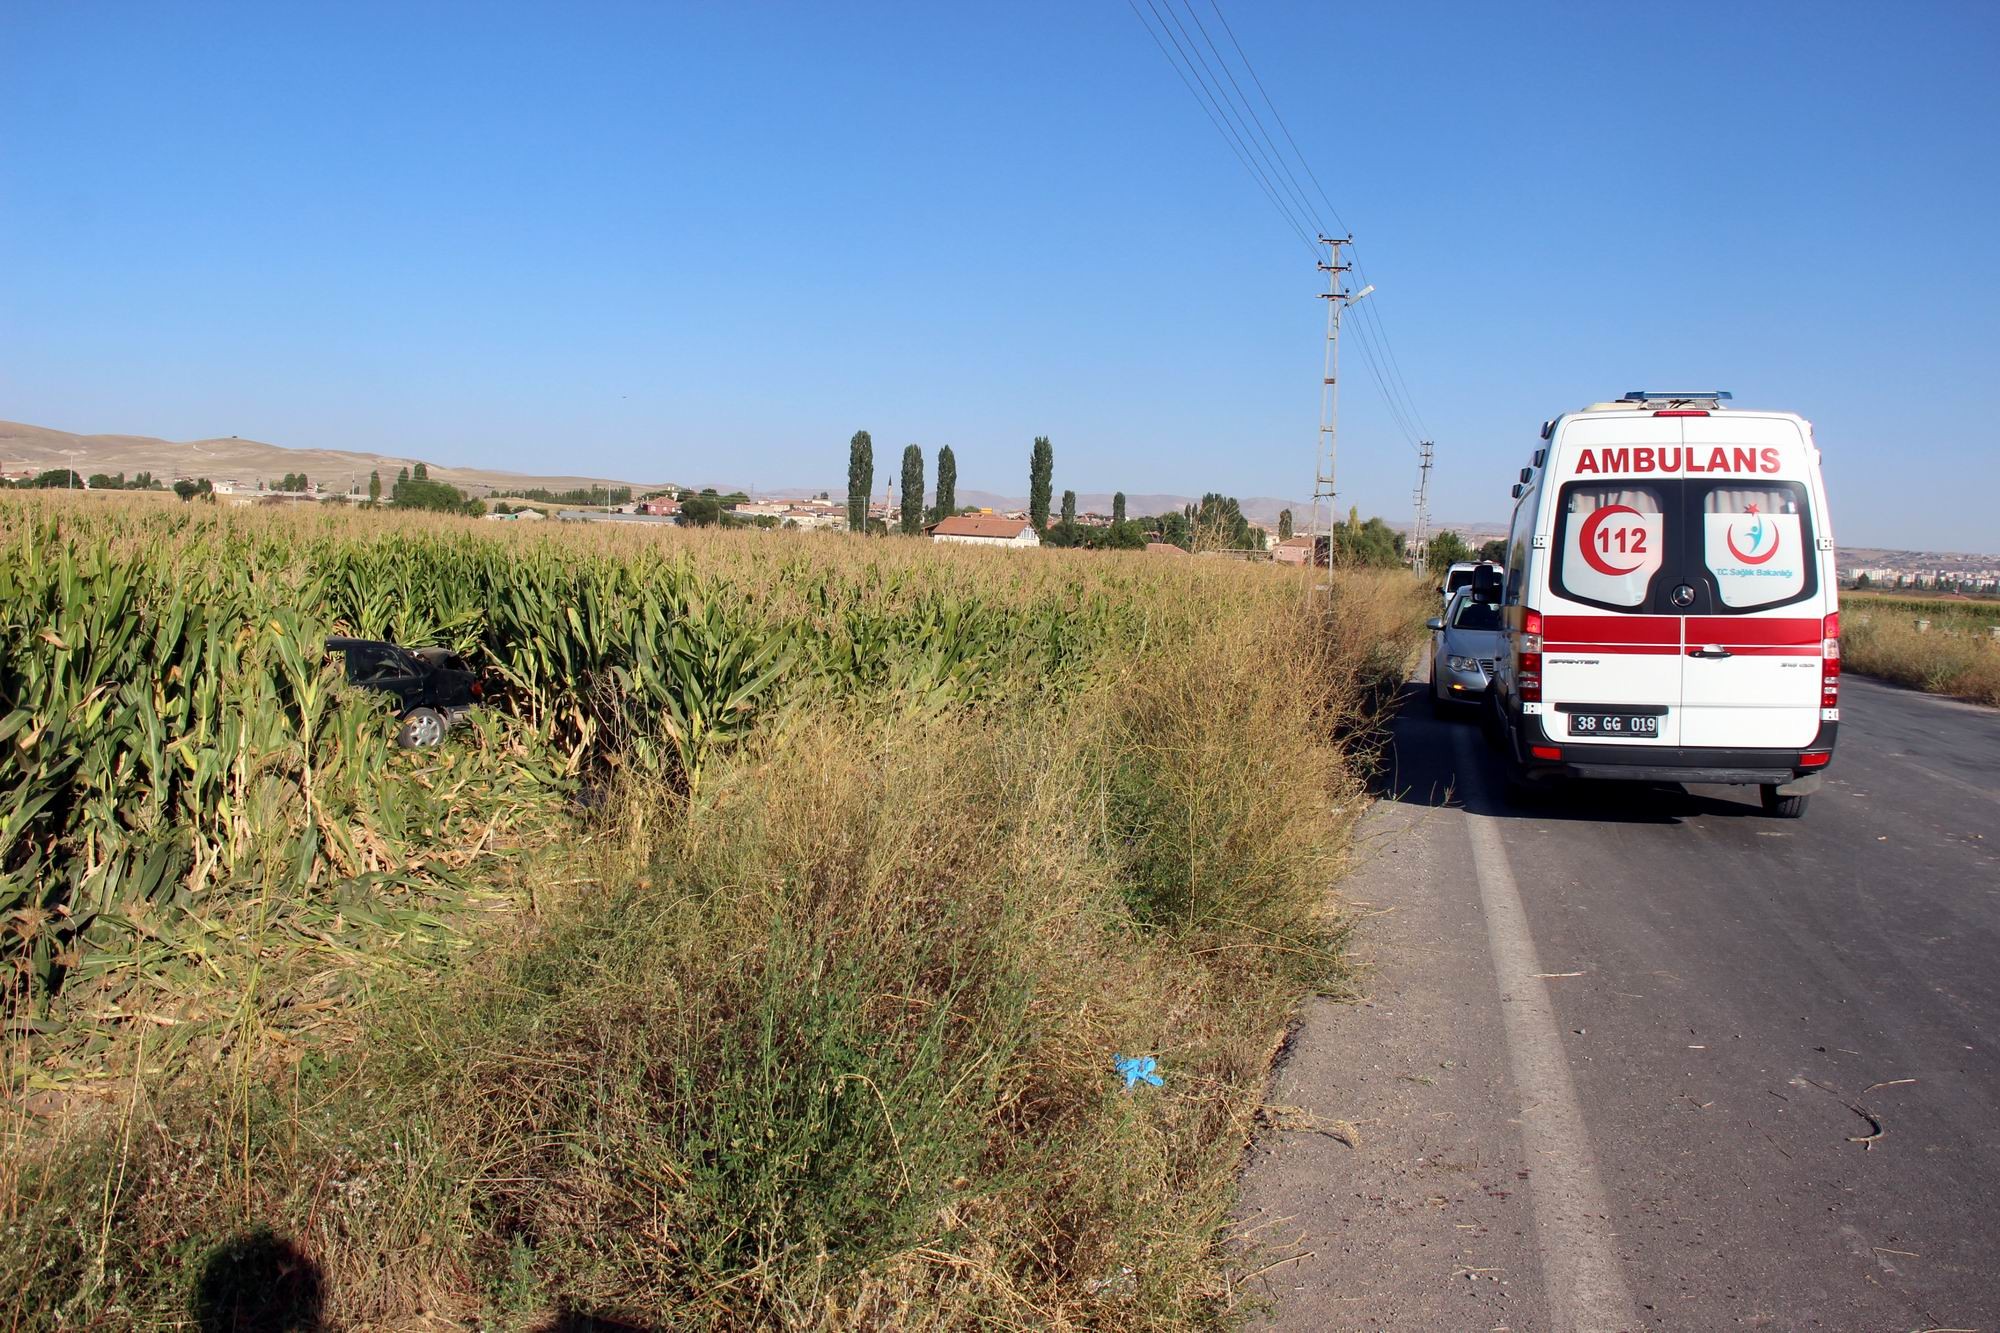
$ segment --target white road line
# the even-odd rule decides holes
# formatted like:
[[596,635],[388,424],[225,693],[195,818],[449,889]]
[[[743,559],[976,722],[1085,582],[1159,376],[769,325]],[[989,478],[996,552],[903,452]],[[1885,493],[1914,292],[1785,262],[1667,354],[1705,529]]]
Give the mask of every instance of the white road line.
[[[1614,1249],[1609,1211],[1546,983],[1536,976],[1542,969],[1495,819],[1466,810],[1465,820],[1500,996],[1510,1067],[1522,1101],[1521,1125],[1547,1305],[1553,1329],[1601,1333],[1638,1327],[1637,1314]],[[1481,787],[1480,767],[1471,751],[1471,728],[1456,728],[1453,749],[1462,786]]]

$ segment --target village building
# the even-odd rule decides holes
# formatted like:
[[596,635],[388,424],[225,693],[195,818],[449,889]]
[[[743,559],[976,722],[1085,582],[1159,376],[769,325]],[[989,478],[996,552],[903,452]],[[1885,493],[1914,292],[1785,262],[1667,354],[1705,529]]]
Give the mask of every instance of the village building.
[[1307,535],[1296,534],[1277,543],[1272,549],[1272,558],[1277,563],[1284,564],[1303,565],[1308,563],[1315,539]]
[[982,514],[951,516],[927,526],[924,531],[933,541],[1011,547],[1035,547],[1041,545],[1039,536],[1031,523],[1024,518],[1012,518]]

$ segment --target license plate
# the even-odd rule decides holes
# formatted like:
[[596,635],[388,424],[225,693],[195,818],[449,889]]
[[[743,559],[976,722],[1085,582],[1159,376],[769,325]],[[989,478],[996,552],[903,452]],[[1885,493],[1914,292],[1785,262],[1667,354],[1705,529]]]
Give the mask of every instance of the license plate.
[[1575,712],[1570,714],[1570,735],[1575,736],[1643,737],[1656,738],[1659,734],[1660,715],[1605,711]]

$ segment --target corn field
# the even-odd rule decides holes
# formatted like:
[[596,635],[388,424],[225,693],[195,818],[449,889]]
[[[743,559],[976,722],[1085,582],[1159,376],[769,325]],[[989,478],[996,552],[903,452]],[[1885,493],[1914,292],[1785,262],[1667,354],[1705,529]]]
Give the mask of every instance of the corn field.
[[[689,794],[712,759],[787,713],[833,697],[869,700],[888,714],[980,703],[1009,690],[1060,690],[1088,676],[1110,640],[1142,640],[1151,623],[1113,575],[1089,580],[1045,561],[1032,571],[905,547],[793,537],[483,530],[470,522],[369,513],[275,514],[49,496],[0,502],[0,954],[10,973],[8,1009],[30,1025],[65,988],[91,981],[95,1002],[116,1008],[124,980],[161,966],[211,967],[253,916],[259,928],[353,949],[437,935],[439,898],[466,889],[468,866],[562,834],[577,790],[623,769]],[[462,652],[494,685],[470,725],[435,750],[396,751],[388,699],[346,685],[323,642],[335,633]]]

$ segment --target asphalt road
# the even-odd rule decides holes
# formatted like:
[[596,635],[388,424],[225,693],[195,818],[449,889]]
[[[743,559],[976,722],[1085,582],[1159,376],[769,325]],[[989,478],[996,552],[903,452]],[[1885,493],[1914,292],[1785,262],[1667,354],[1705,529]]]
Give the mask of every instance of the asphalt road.
[[1395,727],[1395,767],[1365,834],[1367,861],[1344,888],[1368,917],[1357,936],[1366,1000],[1309,1005],[1273,1083],[1274,1125],[1252,1149],[1243,1217],[1273,1328],[2000,1329],[2000,713],[1848,677],[1836,761],[1802,821],[1763,817],[1752,790],[1599,785],[1523,811],[1502,802],[1497,770],[1471,722],[1433,720],[1415,687]]

